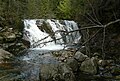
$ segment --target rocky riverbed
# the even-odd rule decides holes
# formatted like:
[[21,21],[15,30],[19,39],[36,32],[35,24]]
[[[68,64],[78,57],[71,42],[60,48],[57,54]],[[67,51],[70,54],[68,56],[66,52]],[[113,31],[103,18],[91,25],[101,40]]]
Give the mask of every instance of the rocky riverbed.
[[12,53],[13,54],[17,55],[18,53],[19,52],[26,48],[24,44],[23,43],[21,37],[22,39],[22,33],[12,28],[9,28],[7,27],[2,29],[1,27],[0,34],[0,48],[4,49]]
[[119,57],[114,60],[116,58],[103,59],[101,58],[101,54],[97,53],[94,53],[89,56],[84,52],[84,48],[83,48],[76,52],[75,53],[76,49],[72,49],[56,51],[40,50],[30,50],[24,45],[25,43],[26,45],[30,44],[28,42],[24,42],[24,44],[23,43],[21,39],[22,38],[22,34],[11,28],[7,28],[3,29],[0,29],[0,81],[99,81],[103,80],[104,81],[120,81],[120,70]]
[[[97,55],[91,58],[84,54],[78,51],[79,52],[74,53],[74,50],[70,51],[71,50],[53,51],[51,52],[43,50],[42,51],[38,50],[28,50],[21,53],[25,53],[21,56],[17,57],[15,57],[10,53],[2,49],[0,49],[0,69],[0,80],[3,81],[102,81],[100,80],[109,81],[119,81],[120,79],[120,65],[115,64],[114,61],[115,60],[104,60],[100,59]],[[12,58],[14,59],[11,59]]]

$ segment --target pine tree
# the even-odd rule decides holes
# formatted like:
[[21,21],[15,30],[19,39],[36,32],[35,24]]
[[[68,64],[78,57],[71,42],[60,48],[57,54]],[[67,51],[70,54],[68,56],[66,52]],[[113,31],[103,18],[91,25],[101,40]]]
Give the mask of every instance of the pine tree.
[[58,17],[64,19],[70,19],[71,17],[71,4],[70,0],[64,0],[60,1],[60,2],[57,8],[58,9],[57,14]]

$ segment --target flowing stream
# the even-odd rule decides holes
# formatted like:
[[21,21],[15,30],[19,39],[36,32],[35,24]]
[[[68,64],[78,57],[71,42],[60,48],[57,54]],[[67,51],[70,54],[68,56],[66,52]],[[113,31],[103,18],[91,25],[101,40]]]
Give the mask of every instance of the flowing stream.
[[25,26],[23,34],[23,39],[30,42],[30,47],[33,48],[43,48],[47,46],[49,47],[50,46],[59,46],[64,47],[64,46],[69,44],[70,45],[74,43],[78,43],[81,38],[81,36],[79,32],[80,31],[73,32],[74,30],[78,30],[78,28],[77,23],[76,23],[73,21],[62,20],[60,21],[61,20],[47,19],[35,19],[33,20],[24,20],[24,24]]
[[[78,28],[77,23],[76,23],[73,21],[62,20],[46,19],[34,19],[32,20],[24,20],[23,38],[23,40],[25,40],[29,42],[30,43],[29,46],[30,48],[21,52],[21,56],[15,57],[14,60],[10,61],[10,63],[4,63],[6,64],[6,68],[5,68],[0,67],[1,68],[0,73],[2,73],[0,76],[2,76],[0,79],[0,81],[39,81],[39,77],[41,65],[44,64],[58,64],[58,61],[54,59],[51,53],[53,51],[55,51],[69,48],[70,45],[73,45],[79,43],[80,38],[81,40],[81,36],[79,32],[80,31],[72,32],[79,29]],[[5,65],[3,66],[5,67]]]
[[[18,54],[18,56],[14,56],[9,59],[6,58],[7,61],[0,62],[0,81],[53,81],[53,79],[55,79],[54,81],[98,81],[102,81],[100,80],[106,81],[119,81],[119,75],[118,78],[116,80],[114,79],[115,77],[108,71],[109,69],[115,71],[117,66],[118,70],[119,70],[119,66],[115,65],[112,65],[111,68],[107,68],[107,69],[103,67],[99,67],[99,69],[100,73],[93,78],[93,75],[85,74],[76,74],[80,71],[76,71],[76,73],[73,73],[74,68],[78,67],[77,68],[77,70],[82,66],[76,66],[82,62],[86,62],[84,61],[77,61],[77,64],[75,59],[73,55],[73,57],[74,59],[69,60],[70,62],[74,62],[72,64],[72,69],[67,63],[61,64],[64,62],[59,62],[59,60],[55,58],[54,54],[53,53],[57,51],[58,52],[60,52],[60,54],[69,54],[70,52],[73,53],[73,50],[72,52],[71,48],[77,48],[81,47],[80,45],[80,41],[81,37],[78,26],[76,25],[78,24],[73,21],[64,20],[46,19],[25,19],[24,22],[23,36],[22,40],[27,42],[23,43],[28,47],[29,47]],[[94,64],[89,65],[88,63],[88,67],[86,66],[87,68]],[[69,47],[71,51],[66,51],[69,49]],[[84,56],[81,56],[81,60],[82,58]],[[48,80],[51,78],[52,78],[52,80]],[[78,80],[73,80],[74,78]],[[81,54],[85,56],[87,55]],[[90,60],[89,56],[88,59],[89,60]],[[104,76],[104,80],[103,78]]]

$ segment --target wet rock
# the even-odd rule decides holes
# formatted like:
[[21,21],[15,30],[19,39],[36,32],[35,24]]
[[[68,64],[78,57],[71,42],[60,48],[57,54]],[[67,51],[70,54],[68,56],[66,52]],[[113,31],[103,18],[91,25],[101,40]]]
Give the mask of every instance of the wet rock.
[[94,62],[96,62],[96,58],[94,57],[90,58],[92,59],[88,58],[84,61],[81,63],[80,70],[83,72],[91,74],[96,74],[97,72],[97,64]]
[[1,64],[4,60],[4,62],[11,59],[11,57],[12,57],[14,56],[10,53],[2,49],[0,49],[0,62]]
[[40,81],[47,81],[45,80],[54,81],[74,81],[74,76],[70,68],[70,67],[65,64],[61,63],[62,64],[45,64],[41,65],[40,72]]
[[74,57],[77,61],[81,62],[85,60],[88,56],[83,54],[84,53],[78,52],[77,51]]
[[75,77],[73,73],[71,68],[66,64],[65,63],[61,63],[60,65],[60,69],[59,70],[64,81],[75,81]]
[[22,42],[27,48],[30,48],[30,42],[26,40],[23,39]]
[[58,69],[59,65],[57,64],[43,64],[40,69],[40,80],[43,81],[49,80],[52,81],[56,80],[56,81],[61,79],[60,76],[59,72],[58,74]]
[[78,69],[78,63],[74,58],[70,58],[66,60],[66,64],[73,70],[71,71],[77,71]]

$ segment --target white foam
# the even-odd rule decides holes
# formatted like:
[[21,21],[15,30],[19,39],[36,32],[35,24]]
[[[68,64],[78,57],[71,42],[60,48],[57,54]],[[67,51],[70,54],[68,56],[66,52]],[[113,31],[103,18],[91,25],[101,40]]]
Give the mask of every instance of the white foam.
[[[39,49],[44,50],[57,50],[64,49],[64,46],[66,45],[60,45],[63,44],[68,44],[77,43],[81,37],[79,33],[80,32],[76,32],[70,33],[66,36],[65,35],[62,31],[62,33],[60,32],[55,33],[55,38],[60,40],[53,41],[51,41],[56,39],[52,39],[48,33],[42,31],[37,27],[36,22],[37,19],[32,19],[34,20],[30,19],[32,20],[24,20],[24,26],[25,26],[23,34],[23,39],[29,41],[31,45],[31,48]],[[54,32],[59,31],[57,30],[62,30],[68,32],[75,30],[79,29],[78,28],[77,24],[73,21],[70,21],[64,20],[62,25],[59,20],[55,20],[47,19],[48,20],[43,19],[39,19],[41,24],[44,20],[47,24],[49,24],[51,28],[53,31]],[[45,40],[42,40],[43,39]]]
[[49,46],[45,46],[41,48],[33,48],[30,50],[58,50],[67,49],[65,47],[67,46],[64,45],[47,45]]

